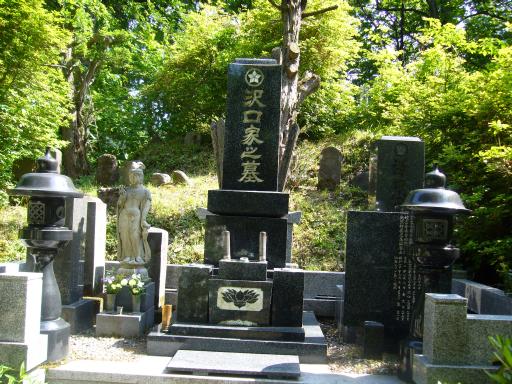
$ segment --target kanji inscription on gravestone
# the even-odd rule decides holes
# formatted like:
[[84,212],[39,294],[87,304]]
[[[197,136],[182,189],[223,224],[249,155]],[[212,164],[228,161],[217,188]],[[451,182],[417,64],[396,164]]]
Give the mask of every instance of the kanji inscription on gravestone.
[[274,59],[237,59],[234,63],[230,64],[228,70],[228,85],[227,114],[225,132],[222,189],[268,191],[277,191],[277,184],[280,112],[281,68]]

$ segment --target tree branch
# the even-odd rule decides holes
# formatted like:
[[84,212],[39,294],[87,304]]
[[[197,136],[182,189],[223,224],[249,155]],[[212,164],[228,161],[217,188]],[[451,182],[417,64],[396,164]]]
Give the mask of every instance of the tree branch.
[[307,71],[304,76],[299,82],[298,87],[298,100],[297,104],[299,105],[311,94],[315,92],[319,88],[320,84],[320,77],[317,75],[309,71]]
[[280,11],[281,11],[284,9],[273,0],[268,0],[269,2],[272,6]]
[[487,11],[478,11],[478,12],[464,16],[465,17],[462,17],[458,23],[459,24],[464,21],[470,18],[478,16],[487,16],[491,18],[494,18],[503,22],[505,22],[509,20],[508,18],[500,16],[496,14],[493,14]]
[[306,12],[302,14],[302,19],[309,17],[314,16],[325,13],[331,11],[336,10],[338,7],[338,5],[335,5],[328,7],[315,11],[310,12]]

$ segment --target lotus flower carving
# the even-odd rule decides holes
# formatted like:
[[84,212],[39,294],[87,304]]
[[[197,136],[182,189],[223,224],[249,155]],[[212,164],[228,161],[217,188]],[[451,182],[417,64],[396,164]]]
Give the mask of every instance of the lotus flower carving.
[[252,290],[251,289],[245,290],[228,289],[222,293],[222,297],[226,303],[230,303],[232,302],[236,307],[241,308],[249,304],[255,303],[258,300],[259,294]]

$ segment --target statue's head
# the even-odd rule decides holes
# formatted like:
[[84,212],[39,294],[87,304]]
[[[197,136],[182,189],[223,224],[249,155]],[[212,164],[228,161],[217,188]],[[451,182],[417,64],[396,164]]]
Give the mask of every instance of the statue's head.
[[143,184],[143,171],[145,167],[143,163],[139,161],[135,161],[137,162],[132,162],[130,169],[128,171],[128,181],[129,185],[134,186]]

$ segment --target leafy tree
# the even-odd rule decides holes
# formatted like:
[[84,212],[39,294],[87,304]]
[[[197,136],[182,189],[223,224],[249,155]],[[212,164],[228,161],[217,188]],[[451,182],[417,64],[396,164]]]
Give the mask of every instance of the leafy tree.
[[10,180],[13,161],[25,157],[32,157],[43,150],[47,145],[60,146],[57,134],[59,128],[68,120],[68,86],[59,67],[60,54],[69,40],[69,35],[60,26],[61,19],[55,13],[45,10],[41,0],[25,0],[7,1],[1,0],[0,5],[0,137],[0,188],[4,189]]
[[[417,59],[404,67],[397,58],[399,53],[392,50],[384,50],[372,56],[380,69],[378,75],[370,84],[369,89],[361,88],[358,122],[360,128],[387,134],[409,135],[421,137],[426,143],[428,163],[438,162],[448,175],[450,186],[461,193],[465,202],[473,211],[472,215],[460,223],[458,235],[463,253],[463,262],[482,282],[497,283],[496,269],[507,272],[512,264],[511,200],[512,176],[512,134],[511,123],[512,97],[512,80],[510,73],[512,62],[512,49],[508,47],[489,49],[488,40],[469,41],[464,31],[451,24],[442,25],[439,21],[431,20],[431,26],[423,31],[421,42],[430,46],[419,53]],[[489,64],[483,69],[476,71],[466,66],[467,53],[476,53],[488,57]]]
[[[276,55],[275,46],[282,46],[283,32],[278,20],[283,16],[275,12],[276,5],[263,0],[253,1],[253,8],[238,14],[233,14],[219,7],[205,6],[198,12],[184,16],[184,31],[176,35],[176,43],[169,48],[167,60],[155,83],[146,90],[148,97],[161,100],[162,110],[169,122],[167,133],[172,134],[195,130],[206,130],[210,122],[223,117],[225,109],[226,87],[226,73],[228,64],[238,57],[258,57]],[[307,96],[318,88],[319,76],[307,71],[299,71],[298,55],[299,51],[303,66],[318,73],[325,81],[318,97],[303,105],[305,112],[300,121],[303,126],[314,132],[313,122],[317,121],[323,130],[344,108],[343,104],[354,90],[344,81],[343,72],[348,63],[356,54],[359,45],[353,41],[356,21],[347,14],[348,6],[340,1],[339,6],[328,13],[314,11],[321,2],[311,2],[311,14],[317,17],[306,18],[301,25],[303,39],[299,45],[298,40],[286,40],[281,50],[283,59],[283,97],[284,101],[283,123],[287,128],[297,117],[297,110]],[[287,53],[291,46],[297,52],[291,55]],[[293,65],[285,57],[294,56]],[[293,90],[294,94],[291,101],[289,93]],[[303,81],[299,82],[299,74],[303,75]],[[321,105],[330,98],[328,105]]]

